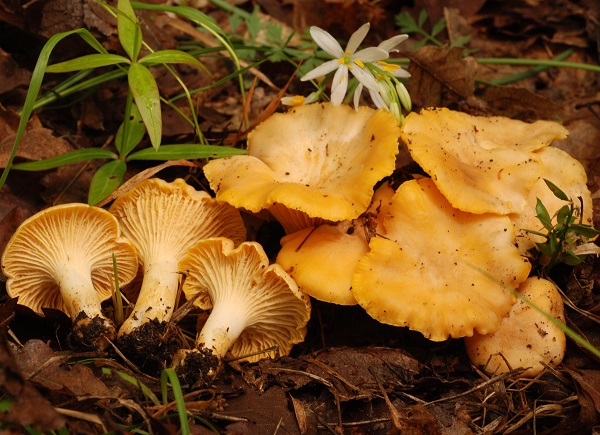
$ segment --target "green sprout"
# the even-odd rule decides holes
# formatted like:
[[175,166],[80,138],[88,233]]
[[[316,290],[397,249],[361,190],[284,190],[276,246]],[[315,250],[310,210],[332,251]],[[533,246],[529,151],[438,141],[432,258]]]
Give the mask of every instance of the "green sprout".
[[[579,207],[558,187],[548,180],[543,179],[547,186],[557,198],[568,203],[563,206],[552,216],[538,197],[536,204],[536,215],[547,232],[543,233],[538,231],[530,230],[525,231],[545,238],[545,241],[536,243],[539,250],[538,262],[543,268],[547,275],[556,264],[563,263],[573,266],[580,263],[590,254],[598,254],[600,249],[590,241],[597,236],[600,232],[589,225],[583,223],[583,201],[579,196]],[[556,223],[552,222],[554,218]]]

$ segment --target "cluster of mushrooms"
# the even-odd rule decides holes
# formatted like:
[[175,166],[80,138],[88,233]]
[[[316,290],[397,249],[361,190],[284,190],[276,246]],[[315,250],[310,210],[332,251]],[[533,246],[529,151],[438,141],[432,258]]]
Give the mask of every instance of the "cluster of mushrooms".
[[[209,382],[219,370],[226,353],[249,362],[288,354],[294,344],[303,341],[311,310],[309,297],[342,305],[360,305],[372,318],[387,324],[407,327],[434,341],[463,337],[472,362],[492,374],[524,366],[523,376],[536,376],[545,366],[560,364],[566,347],[562,331],[512,293],[515,289],[560,320],[563,316],[562,298],[552,282],[531,275],[528,254],[540,237],[524,231],[539,228],[534,205],[539,197],[552,214],[563,205],[546,187],[542,179],[549,179],[571,197],[583,197],[583,223],[592,224],[591,196],[583,167],[566,153],[548,144],[567,135],[567,130],[555,122],[539,121],[531,124],[500,117],[477,117],[445,109],[431,109],[409,114],[402,128],[388,111],[317,103],[274,114],[248,136],[248,154],[209,161],[203,169],[216,198],[177,180],[172,183],[150,178],[116,199],[108,210],[81,204],[67,204],[46,209],[24,222],[9,242],[1,259],[9,294],[42,315],[44,307],[62,310],[73,319],[72,342],[103,349],[114,339],[135,357],[153,355],[161,365],[170,364],[187,380]],[[271,264],[259,243],[247,241],[240,210],[250,214],[267,210],[286,230],[275,264]],[[165,340],[181,288],[188,302],[210,312],[191,349],[181,348],[179,340]],[[130,315],[118,328],[101,310],[101,302],[112,297],[118,284],[138,296]],[[400,184],[385,181],[395,171],[399,138],[428,177],[417,176]]]

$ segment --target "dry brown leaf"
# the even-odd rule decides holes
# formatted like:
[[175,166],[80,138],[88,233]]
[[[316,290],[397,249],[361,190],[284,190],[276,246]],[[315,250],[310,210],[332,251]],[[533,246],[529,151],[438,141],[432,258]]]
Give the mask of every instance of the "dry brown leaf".
[[475,75],[477,66],[474,57],[462,58],[462,50],[457,47],[450,49],[444,47],[426,46],[409,55],[411,62],[408,70],[412,75],[407,85],[414,107],[444,107],[453,102],[467,99],[474,94]]

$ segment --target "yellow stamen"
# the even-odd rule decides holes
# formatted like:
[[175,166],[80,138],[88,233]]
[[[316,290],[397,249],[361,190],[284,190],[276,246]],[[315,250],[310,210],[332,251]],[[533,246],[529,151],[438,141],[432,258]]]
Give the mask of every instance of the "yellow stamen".
[[364,63],[361,61],[357,59],[354,60],[354,61],[359,67],[364,68]]
[[399,69],[401,67],[398,65],[392,64],[382,61],[377,61],[378,65],[385,71],[388,72],[392,72],[392,73]]

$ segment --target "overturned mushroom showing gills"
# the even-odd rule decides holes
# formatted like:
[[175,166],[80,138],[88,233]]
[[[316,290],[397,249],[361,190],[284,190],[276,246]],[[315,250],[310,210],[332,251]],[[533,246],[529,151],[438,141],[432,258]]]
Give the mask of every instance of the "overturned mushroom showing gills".
[[352,283],[355,298],[370,316],[383,323],[406,327],[421,332],[428,340],[439,341],[472,335],[474,330],[484,333],[494,332],[500,325],[500,321],[509,311],[516,299],[509,287],[515,288],[528,277],[531,266],[520,254],[516,247],[513,227],[508,217],[491,214],[479,215],[463,212],[452,207],[429,178],[405,182],[398,188],[381,221],[385,237],[374,236],[370,241],[370,252],[359,261]]
[[[374,185],[385,176],[390,175],[395,167],[395,156],[398,152],[398,140],[400,129],[394,116],[384,109],[376,110],[363,106],[357,111],[345,105],[337,106],[326,103],[295,107],[286,113],[275,114],[259,125],[248,137],[248,155],[213,160],[204,167],[205,174],[218,199],[253,212],[268,208],[282,224],[288,234],[311,225],[310,218],[332,221],[355,219],[366,210],[373,194]],[[290,216],[297,212],[299,217]]]
[[555,140],[565,138],[568,131],[558,123],[542,120],[531,124],[509,118],[474,116],[444,108],[437,108],[410,113],[405,120],[401,136],[407,146],[412,157],[432,178],[441,192],[455,208],[472,213],[495,213],[500,214],[519,213],[526,207],[528,193],[542,174],[542,161],[534,152],[545,147]]
[[69,338],[73,347],[104,349],[108,344],[106,338],[113,339],[116,332],[114,323],[102,314],[101,302],[111,297],[115,287],[113,263],[113,253],[116,258],[118,277],[121,285],[128,283],[135,277],[138,261],[134,246],[121,235],[117,220],[108,212],[100,208],[75,203],[55,206],[44,210],[29,218],[21,224],[8,243],[2,257],[2,270],[7,279],[7,292],[12,297],[17,297],[20,304],[27,306],[42,316],[44,308],[58,309],[68,314],[74,323],[73,330]]
[[[536,376],[544,370],[544,365],[555,367],[562,361],[566,350],[566,338],[564,333],[561,329],[523,299],[519,299],[512,309],[507,317],[503,319],[499,329],[492,334],[484,335],[476,333],[472,336],[464,339],[467,352],[473,364],[492,375],[497,375],[514,369],[525,368],[524,372],[520,373],[519,377],[531,378]],[[521,284],[518,290],[522,296],[550,315],[564,323],[564,304],[560,294],[552,282],[538,277],[531,277]]]
[[162,330],[170,319],[175,308],[180,276],[178,265],[190,246],[198,240],[215,236],[224,236],[233,239],[235,243],[239,243],[245,239],[246,231],[239,212],[229,204],[220,202],[212,198],[205,192],[197,191],[180,178],[170,183],[156,178],[144,181],[125,194],[118,197],[109,209],[117,218],[125,235],[132,241],[138,251],[139,259],[143,272],[143,281],[134,309],[119,330],[119,338],[124,347],[130,349],[129,356],[134,358],[138,351],[144,353],[143,359],[158,357],[160,344],[155,342],[165,334],[139,330],[143,327]]
[[236,248],[231,240],[224,238],[215,238],[200,241],[190,248],[187,255],[180,263],[180,268],[186,272],[187,278],[183,288],[187,298],[191,299],[199,292],[207,292],[213,307],[208,319],[197,336],[195,349],[181,350],[174,358],[174,365],[179,375],[191,383],[198,381],[202,384],[208,384],[219,370],[222,361],[228,350],[235,357],[245,361],[253,362],[263,358],[288,355],[293,345],[304,340],[306,325],[310,316],[310,301],[307,295],[300,291],[292,278],[277,264],[269,265],[268,259],[261,246],[254,242],[245,242]]

